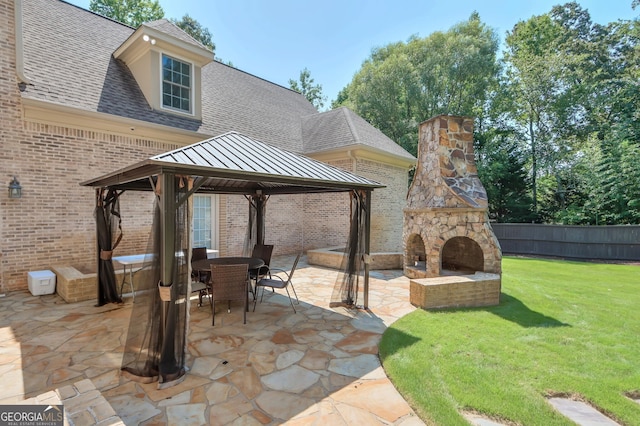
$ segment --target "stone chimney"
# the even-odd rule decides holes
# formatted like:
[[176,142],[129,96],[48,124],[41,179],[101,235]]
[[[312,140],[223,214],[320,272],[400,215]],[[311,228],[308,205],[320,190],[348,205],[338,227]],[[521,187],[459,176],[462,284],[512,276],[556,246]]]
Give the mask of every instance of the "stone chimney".
[[417,167],[404,210],[403,238],[404,246],[404,273],[411,278],[421,278],[457,274],[471,274],[478,272],[501,273],[501,249],[489,223],[486,191],[478,178],[473,149],[473,119],[469,117],[440,115],[432,118],[420,124]]

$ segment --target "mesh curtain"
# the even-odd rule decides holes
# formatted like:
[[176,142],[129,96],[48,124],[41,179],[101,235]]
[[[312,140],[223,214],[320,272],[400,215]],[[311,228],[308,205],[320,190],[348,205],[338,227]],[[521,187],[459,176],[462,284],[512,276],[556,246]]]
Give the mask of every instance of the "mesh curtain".
[[360,283],[364,283],[364,274],[365,240],[366,210],[366,192],[362,191],[351,191],[350,225],[349,236],[341,263],[341,267],[335,284],[330,303],[331,307],[341,306],[352,307],[357,304],[358,291]]
[[190,282],[189,258],[190,252],[190,213],[187,181],[177,177],[174,181],[176,214],[173,226],[175,230],[174,254],[171,268],[171,282],[165,283],[161,281],[161,251],[163,239],[162,208],[159,197],[154,197],[154,216],[147,254],[143,268],[136,273],[136,290],[124,352],[122,367],[123,372],[133,380],[149,383],[157,380],[160,389],[179,383],[185,376],[186,339],[188,320],[188,301]]
[[258,228],[262,229],[264,233],[265,225],[265,221],[266,203],[269,196],[261,195],[251,197],[245,196],[249,202],[249,221],[245,238],[243,250],[243,256],[247,257],[251,256],[255,245],[264,243],[264,241],[258,241],[259,238],[258,233]]
[[122,237],[121,220],[119,202],[119,194],[114,190],[108,190],[101,188],[96,190],[96,207],[94,211],[94,217],[96,222],[98,249],[98,257],[97,261],[98,267],[98,288],[97,307],[110,303],[122,303],[122,300],[118,293],[115,273],[112,258],[113,251],[118,245]]

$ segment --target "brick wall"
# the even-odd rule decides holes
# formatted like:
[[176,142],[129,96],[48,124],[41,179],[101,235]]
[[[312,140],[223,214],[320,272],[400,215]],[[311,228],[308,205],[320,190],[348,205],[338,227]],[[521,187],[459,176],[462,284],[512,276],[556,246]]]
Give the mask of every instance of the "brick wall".
[[[0,221],[0,291],[27,290],[27,271],[51,269],[55,266],[73,265],[88,269],[95,268],[96,246],[94,217],[95,193],[92,188],[82,187],[78,183],[113,171],[160,153],[175,149],[178,145],[130,136],[74,128],[68,125],[54,125],[23,120],[23,112],[15,61],[14,1],[0,0],[0,161],[2,173],[0,179]],[[347,195],[342,193],[271,197],[267,205],[266,241],[275,245],[274,255],[292,253],[313,248],[345,244],[348,230],[349,204]],[[407,188],[405,171],[371,161],[358,161],[355,167],[350,159],[335,165],[383,183],[389,187],[373,192],[374,208],[372,218],[372,251],[400,251],[402,244],[402,209]],[[128,192],[120,199],[124,237],[114,256],[146,252],[152,216],[153,198],[152,193]],[[242,254],[247,223],[248,203],[243,196],[220,196],[220,256]],[[6,187],[14,174],[23,186],[23,198],[16,200],[8,199]]]
[[[176,147],[158,142],[83,130],[17,120],[4,128],[3,157],[7,157],[5,169],[17,175],[23,187],[23,199],[11,200],[3,196],[2,280],[7,290],[26,289],[27,271],[49,269],[54,266],[71,265],[90,269],[95,267],[95,225],[93,215],[95,193],[92,188],[81,187],[79,183]],[[266,242],[276,244],[275,255],[345,244],[348,232],[349,198],[346,193],[272,196],[267,203]],[[122,225],[124,238],[114,254],[121,255],[146,252],[152,215],[153,197],[151,193],[126,191],[121,198]],[[220,255],[240,255],[243,249],[248,215],[248,202],[244,196],[221,196]],[[402,220],[393,217],[401,214],[400,204],[392,201],[393,196],[404,191],[383,189],[374,191],[374,210],[372,218],[372,251],[400,251],[400,245],[392,246],[393,238],[386,238],[384,234],[393,235],[388,226],[399,225],[400,236]],[[375,170],[386,170],[381,164],[365,163],[372,171],[366,176],[379,181],[388,177],[374,174]],[[16,129],[15,134],[8,134],[9,127]]]
[[406,202],[408,183],[408,174],[406,170],[386,164],[365,160],[358,160],[356,174],[387,185],[386,187],[374,190],[372,196],[371,252],[401,252],[403,241],[403,208]]
[[[12,125],[17,128],[22,124],[21,136],[4,138],[3,153],[8,164],[3,168],[18,175],[23,189],[23,197],[18,200],[6,200],[8,205],[3,223],[3,282],[9,291],[26,287],[26,273],[31,270],[49,269],[55,265],[67,265],[89,267],[95,264],[96,252],[94,216],[95,192],[92,188],[81,187],[79,183],[178,146],[70,128],[18,121]],[[144,252],[147,248],[149,235],[153,197],[151,193],[132,192],[123,194],[120,200],[124,238],[114,254],[120,255]]]
[[[23,187],[22,199],[10,200],[6,191],[0,191],[0,284],[5,291],[27,289],[27,271],[49,269],[56,265],[76,265],[85,267],[95,265],[96,251],[94,215],[95,195],[93,188],[81,187],[78,183],[178,146],[79,129],[24,121],[15,60],[15,38],[13,0],[1,0],[0,5],[0,65],[0,154],[1,186],[6,186],[14,174]],[[116,254],[128,254],[146,249],[150,223],[152,200],[151,194],[127,193],[122,198],[123,225],[125,237]]]

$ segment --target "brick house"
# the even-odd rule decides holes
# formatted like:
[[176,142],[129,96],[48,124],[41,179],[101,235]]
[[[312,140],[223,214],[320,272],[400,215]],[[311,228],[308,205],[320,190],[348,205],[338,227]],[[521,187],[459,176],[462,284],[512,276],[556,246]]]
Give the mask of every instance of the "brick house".
[[[343,108],[320,113],[299,93],[213,60],[212,53],[167,20],[153,21],[134,29],[60,0],[0,0],[0,111],[1,169],[7,186],[15,175],[22,186],[22,198],[10,199],[6,190],[0,198],[0,289],[7,291],[27,289],[27,272],[66,264],[90,270],[96,258],[96,240],[93,213],[95,192],[78,183],[150,157],[233,130],[269,144],[325,162],[387,185],[373,193],[371,252],[402,252],[402,224],[409,169],[415,164],[415,158],[349,109]],[[310,194],[293,197],[272,197],[267,218],[266,241],[276,246],[274,255],[345,244],[347,236],[348,209],[347,194]],[[197,196],[195,201],[194,244],[220,250],[221,256],[241,253],[247,221],[247,201],[240,195]],[[148,240],[152,194],[132,192],[122,195],[124,239],[117,250],[120,255],[144,252]]]

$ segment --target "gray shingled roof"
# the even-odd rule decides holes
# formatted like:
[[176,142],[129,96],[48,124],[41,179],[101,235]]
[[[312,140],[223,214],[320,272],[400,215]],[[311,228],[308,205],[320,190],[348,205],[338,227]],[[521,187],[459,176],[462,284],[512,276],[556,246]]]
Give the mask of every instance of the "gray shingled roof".
[[[100,112],[201,133],[206,137],[236,131],[294,152],[319,152],[334,147],[352,145],[368,146],[411,161],[415,158],[348,109],[320,113],[299,93],[215,61],[204,66],[202,70],[202,121],[151,109],[133,76],[126,65],[113,57],[113,52],[130,37],[134,29],[59,0],[29,0],[23,4],[24,26],[24,52],[25,74],[33,83],[22,88],[22,97],[40,100],[93,112]],[[184,41],[195,42],[191,37],[165,19],[143,24]]]
[[385,135],[351,110],[345,107],[341,107],[324,113],[311,115],[303,117],[303,139],[305,143],[305,153],[309,154],[327,151],[347,146],[366,146],[411,160],[415,158],[400,146],[392,141]]
[[195,144],[152,157],[136,164],[83,183],[81,185],[99,187],[109,187],[118,189],[151,190],[151,185],[148,178],[165,172],[196,177],[196,184],[201,185],[197,192],[220,193],[256,193],[259,189],[264,194],[288,194],[322,192],[348,191],[354,189],[364,189],[371,190],[385,186],[374,181],[361,177],[319,161],[278,148],[235,132],[230,132]]

